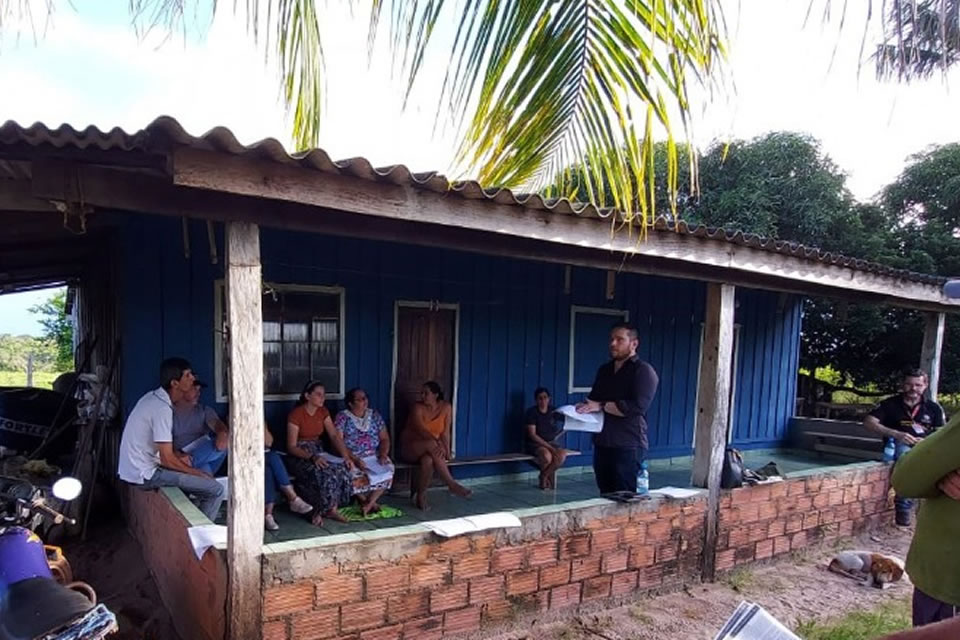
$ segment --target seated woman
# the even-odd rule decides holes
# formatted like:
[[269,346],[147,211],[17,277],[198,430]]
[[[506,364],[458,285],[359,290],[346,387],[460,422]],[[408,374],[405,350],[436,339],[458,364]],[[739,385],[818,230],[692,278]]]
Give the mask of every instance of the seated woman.
[[287,499],[291,511],[298,514],[306,514],[313,510],[313,507],[298,496],[292,487],[290,478],[285,468],[280,454],[270,450],[274,438],[265,424],[265,514],[264,519],[266,531],[275,531],[280,528],[273,516],[274,505],[276,501],[278,488]]
[[543,387],[538,387],[535,392],[536,404],[528,409],[525,415],[526,437],[526,447],[528,452],[535,457],[536,462],[541,471],[539,477],[539,488],[544,489],[555,488],[556,471],[565,461],[566,451],[558,442],[563,436],[562,422],[559,421],[551,402],[549,391]]
[[452,421],[452,409],[450,404],[444,401],[442,389],[436,382],[427,381],[421,391],[421,400],[412,407],[407,423],[401,434],[400,443],[401,456],[407,463],[419,465],[417,477],[411,489],[415,504],[421,509],[427,509],[426,493],[435,472],[441,477],[451,492],[462,497],[468,497],[472,492],[454,479],[447,464],[451,456],[450,438]]
[[352,461],[356,468],[353,473],[353,492],[362,505],[362,513],[366,515],[380,509],[377,501],[392,484],[392,473],[389,478],[371,484],[364,458],[376,457],[380,465],[392,465],[389,457],[390,439],[386,425],[378,412],[370,408],[368,396],[362,388],[354,388],[348,391],[345,398],[347,409],[338,413],[334,425],[341,436]]
[[[305,387],[296,406],[288,416],[287,447],[288,452],[287,463],[290,473],[295,480],[302,496],[315,509],[312,521],[317,526],[321,525],[323,516],[342,522],[347,522],[337,509],[350,503],[352,496],[352,486],[351,473],[354,467],[342,440],[333,425],[329,411],[324,407],[325,389],[322,383],[311,381]],[[320,440],[323,434],[327,435],[336,453],[343,459],[343,463],[335,463],[322,456],[324,452]]]

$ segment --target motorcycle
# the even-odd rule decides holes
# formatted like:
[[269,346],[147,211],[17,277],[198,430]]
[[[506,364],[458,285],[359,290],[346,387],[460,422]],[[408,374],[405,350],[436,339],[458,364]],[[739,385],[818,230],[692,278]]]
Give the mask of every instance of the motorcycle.
[[[0,476],[0,640],[100,640],[117,630],[116,616],[103,605],[96,602],[96,594],[90,586],[73,580],[69,564],[57,547],[46,546],[36,532],[47,518],[55,525],[74,521],[50,506],[43,491],[24,479]],[[73,478],[61,478],[51,488],[53,496],[65,502],[75,499],[82,490],[81,482]]]

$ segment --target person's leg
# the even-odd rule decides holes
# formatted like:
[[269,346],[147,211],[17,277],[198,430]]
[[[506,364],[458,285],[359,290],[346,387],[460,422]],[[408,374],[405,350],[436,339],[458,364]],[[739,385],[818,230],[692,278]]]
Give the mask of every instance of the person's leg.
[[215,438],[209,437],[189,453],[193,465],[192,466],[197,469],[213,475],[219,470],[226,456],[226,450],[221,451],[216,448]]
[[549,485],[547,472],[553,460],[550,450],[542,446],[537,446],[534,453],[535,461],[540,470],[539,479],[539,489],[547,489]]
[[217,480],[209,478],[158,468],[151,479],[145,482],[143,486],[156,487],[170,486],[180,488],[183,492],[196,498],[198,508],[214,523],[223,500],[224,488]]
[[423,455],[429,455],[432,459],[433,469],[448,487],[450,491],[462,497],[469,496],[472,492],[454,479],[451,473],[438,443],[433,440],[412,440],[407,443],[406,455],[423,463],[422,459]]
[[609,465],[608,458],[607,448],[598,446],[594,446],[594,451],[593,468],[596,482],[598,489],[601,494],[607,493],[611,491],[608,476]]
[[613,488],[612,491],[626,491],[635,492],[637,483],[636,480],[639,465],[636,448],[613,449],[613,467],[611,480]]
[[420,458],[418,462],[417,475],[413,495],[416,506],[422,510],[428,509],[427,500],[427,491],[431,483],[434,474],[433,457],[425,453]]
[[[896,494],[895,499],[895,521],[897,525],[904,526],[910,526],[912,519],[912,514],[913,502],[911,499],[903,498]],[[911,447],[902,443],[896,442],[895,460],[897,460],[911,449]]]
[[918,627],[936,623],[945,620],[952,618],[960,614],[956,606],[941,601],[928,595],[915,587],[914,589],[912,603],[912,622],[914,627]]
[[371,492],[363,504],[362,513],[366,515],[372,512],[378,511],[380,507],[377,500],[385,493],[385,489],[378,489]]
[[559,448],[552,456],[551,463],[545,471],[545,474],[547,482],[547,488],[552,489],[556,489],[556,478],[557,470],[564,464],[567,455],[566,450]]

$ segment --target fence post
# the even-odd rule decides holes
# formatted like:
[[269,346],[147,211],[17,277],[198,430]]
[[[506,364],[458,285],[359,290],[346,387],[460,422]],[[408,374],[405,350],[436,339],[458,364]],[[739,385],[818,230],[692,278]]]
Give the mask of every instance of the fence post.
[[26,387],[31,388],[33,387],[34,361],[34,357],[33,353],[29,353],[27,357],[26,376]]

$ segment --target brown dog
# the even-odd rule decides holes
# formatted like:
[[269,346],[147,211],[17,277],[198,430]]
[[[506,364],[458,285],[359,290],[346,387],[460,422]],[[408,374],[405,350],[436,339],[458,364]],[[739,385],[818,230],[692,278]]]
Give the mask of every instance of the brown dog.
[[828,566],[828,570],[858,580],[862,580],[864,585],[869,585],[879,588],[885,588],[891,583],[901,580],[904,574],[903,563],[896,558],[868,551],[841,551],[831,560]]

